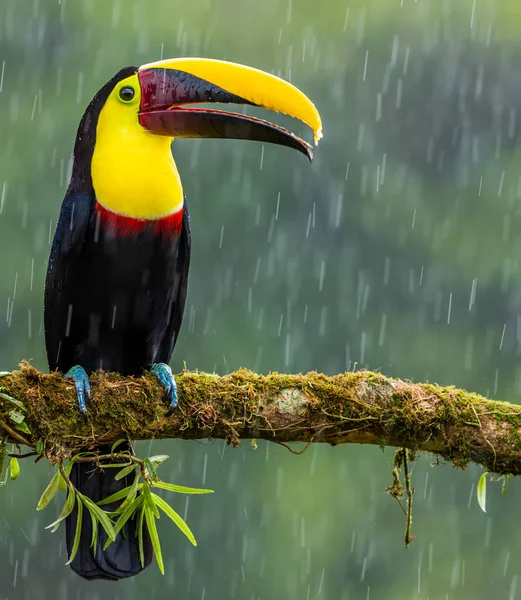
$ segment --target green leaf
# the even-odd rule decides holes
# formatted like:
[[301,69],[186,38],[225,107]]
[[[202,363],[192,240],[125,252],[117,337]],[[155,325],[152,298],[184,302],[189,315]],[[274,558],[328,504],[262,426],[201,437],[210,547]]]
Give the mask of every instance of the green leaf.
[[[98,520],[94,512],[89,510],[92,526],[92,532],[91,543],[90,547],[93,548],[93,554],[95,558],[97,548],[98,528]],[[109,543],[111,541],[109,537],[108,539]]]
[[77,519],[75,535],[69,561],[65,564],[69,565],[73,560],[78,550],[81,536],[82,523],[83,513],[83,504],[79,494],[78,493],[76,498],[77,506]]
[[11,419],[14,423],[19,424],[23,422],[25,418],[25,416],[19,412],[14,410],[9,413],[10,420]]
[[127,506],[129,504],[133,503],[138,491],[139,487],[139,483],[140,475],[138,474],[134,477],[134,481],[125,499],[119,507],[117,511],[123,511]]
[[16,480],[20,474],[20,470],[19,461],[15,457],[11,457],[9,462],[10,474],[11,480]]
[[[58,489],[61,491],[66,491],[67,487],[67,483],[63,477],[62,476],[59,480]],[[70,462],[64,466],[64,469],[67,476],[69,476],[71,472],[73,464],[74,463]]]
[[477,500],[479,505],[483,512],[486,512],[486,488],[488,472],[484,472],[481,476],[478,482],[477,489]]
[[167,460],[170,457],[167,455],[155,455],[148,458],[148,460],[156,467]]
[[160,514],[158,509],[153,499],[152,494],[150,490],[150,486],[145,483],[142,488],[145,500],[145,504],[152,512],[156,518],[160,518]]
[[[144,499],[142,495],[141,495],[128,505],[126,509],[122,512],[117,521],[114,528],[116,535],[120,532],[127,522],[142,505]],[[105,542],[104,550],[106,550],[112,541],[108,538],[106,544]]]
[[155,556],[160,571],[164,576],[164,566],[162,556],[161,548],[154,515],[153,511],[145,504],[145,517],[151,541]]
[[44,444],[42,440],[40,439],[36,442],[35,446],[35,450],[38,454],[42,454],[44,446]]
[[177,526],[186,536],[194,546],[197,546],[197,543],[193,534],[186,523],[174,509],[162,498],[156,494],[152,493],[152,498],[156,505],[164,511],[167,515]]
[[189,494],[207,494],[214,493],[214,490],[194,488],[177,485],[159,481],[154,484],[155,488],[156,487],[170,491],[175,492]]
[[91,499],[84,495],[78,492],[77,494],[85,505],[91,514],[94,514],[106,532],[109,538],[113,541],[115,541],[116,535],[114,531],[114,527],[112,522],[106,512],[97,506]]
[[44,528],[47,529],[52,528],[51,532],[54,533],[58,528],[61,522],[71,514],[73,510],[76,497],[75,490],[71,487],[69,487],[68,494],[67,498],[63,506],[58,519],[46,527]]
[[144,568],[145,564],[144,563],[144,557],[143,534],[143,523],[145,508],[145,503],[143,502],[140,509],[136,532],[138,537],[138,543],[140,559],[141,566]]
[[10,375],[11,373],[12,372],[2,371],[0,373],[0,377],[4,377]]
[[158,478],[156,470],[150,459],[146,458],[144,460],[145,467],[148,474],[152,482],[154,483],[158,481]]
[[23,411],[25,412],[26,408],[24,404],[20,401],[14,398],[9,395],[2,392],[0,392],[0,398],[2,398],[14,404],[18,407]]
[[114,443],[111,448],[111,454],[114,454],[117,447],[123,443],[126,442],[126,439],[122,438],[120,439],[119,439],[115,442]]
[[124,468],[120,470],[120,472],[116,474],[115,479],[115,480],[119,480],[123,478],[131,473],[136,469],[137,465],[133,463],[132,465],[125,467]]
[[14,428],[17,430],[30,435],[31,433],[30,429],[29,428],[26,423],[27,422],[21,422],[23,423],[15,424]]
[[37,505],[36,511],[39,511],[46,507],[49,503],[54,497],[59,488],[60,481],[64,481],[59,469],[54,475],[46,488],[42,494]]
[[124,499],[128,494],[132,486],[128,486],[124,488],[102,500],[97,503],[98,506],[101,506]]

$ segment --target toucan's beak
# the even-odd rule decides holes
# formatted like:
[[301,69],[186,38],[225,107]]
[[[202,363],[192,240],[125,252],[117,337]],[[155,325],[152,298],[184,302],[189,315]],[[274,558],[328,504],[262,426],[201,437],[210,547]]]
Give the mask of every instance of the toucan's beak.
[[229,62],[198,58],[180,58],[150,63],[139,68],[139,78],[141,89],[141,100],[139,118],[141,126],[153,133],[175,137],[200,138],[224,138],[252,140],[280,144],[299,150],[312,160],[313,154],[309,144],[284,128],[260,119],[235,113],[197,107],[189,108],[185,105],[201,103],[228,103],[258,106],[286,114],[300,120],[312,128],[316,144],[322,136],[322,127],[320,115],[310,100],[299,90],[289,83],[275,76],[253,68]]

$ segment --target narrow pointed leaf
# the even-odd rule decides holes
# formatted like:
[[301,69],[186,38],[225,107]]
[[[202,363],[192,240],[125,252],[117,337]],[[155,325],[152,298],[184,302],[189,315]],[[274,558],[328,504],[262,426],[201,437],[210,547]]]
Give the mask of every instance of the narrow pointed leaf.
[[124,499],[128,494],[131,487],[132,486],[128,486],[118,491],[97,503],[98,506],[101,506]]
[[477,489],[477,500],[479,505],[483,512],[486,512],[486,488],[488,472],[484,472],[481,476],[478,482]]
[[120,472],[116,474],[115,479],[116,480],[120,480],[131,473],[135,470],[137,466],[136,464],[132,464],[132,465],[125,467],[124,468],[120,470]]
[[[126,509],[122,512],[117,521],[115,525],[114,529],[116,537],[123,528],[127,522],[134,514],[137,510],[141,508],[143,501],[143,496],[139,496],[135,501],[129,504]],[[106,550],[110,544],[112,540],[108,539],[104,546],[104,550]]]
[[24,412],[26,411],[26,408],[24,404],[20,401],[14,398],[9,395],[2,392],[0,392],[0,398],[1,398],[10,402],[15,405],[19,408]]
[[138,488],[139,490],[139,485],[140,475],[138,474],[134,477],[134,481],[123,503],[119,506],[118,511],[124,511],[128,505],[128,504],[132,504],[137,494]]
[[77,509],[77,521],[75,535],[69,561],[65,564],[69,565],[73,560],[78,550],[80,542],[82,525],[83,511],[83,504],[78,493],[76,497]]
[[112,522],[105,511],[97,506],[93,501],[86,496],[82,494],[78,493],[78,494],[88,510],[95,515],[111,540],[114,541],[116,536],[114,531],[114,527]]
[[140,562],[143,569],[145,565],[144,556],[143,533],[143,529],[144,525],[143,522],[145,510],[145,503],[143,502],[140,510],[137,525],[138,546],[139,548]]
[[160,513],[153,499],[152,494],[150,490],[150,486],[148,484],[144,484],[142,488],[146,506],[151,510],[155,517],[158,518],[160,517]]
[[97,548],[98,526],[98,520],[94,512],[90,511],[89,512],[91,517],[92,529],[91,546],[89,547],[93,548],[93,554],[95,557]]
[[153,511],[146,504],[145,509],[145,517],[154,553],[160,571],[164,576],[164,566],[162,556],[161,548]]
[[43,450],[44,446],[43,441],[44,440],[38,439],[35,445],[35,451],[39,454],[41,454]]
[[58,519],[46,527],[44,528],[48,529],[52,528],[51,531],[53,533],[57,530],[61,522],[71,514],[73,510],[75,501],[75,497],[76,495],[73,488],[69,487],[68,495]]
[[175,492],[187,494],[207,494],[214,493],[214,490],[194,488],[177,485],[159,481],[154,484],[155,488],[156,487],[170,491]]
[[194,546],[197,546],[197,543],[193,534],[184,520],[180,516],[164,499],[153,493],[152,492],[152,497],[155,504],[164,511],[167,515],[177,526],[186,536]]
[[111,454],[114,454],[117,447],[119,446],[126,441],[124,438],[120,438],[122,439],[119,439],[115,442],[114,443],[111,448]]
[[62,476],[59,469],[54,475],[50,482],[42,494],[35,510],[39,511],[46,507],[49,503],[54,497],[59,488],[60,481],[64,481]]

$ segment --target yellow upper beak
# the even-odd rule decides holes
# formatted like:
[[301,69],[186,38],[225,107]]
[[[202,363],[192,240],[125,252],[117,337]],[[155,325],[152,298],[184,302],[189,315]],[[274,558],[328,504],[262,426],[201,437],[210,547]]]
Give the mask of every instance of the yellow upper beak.
[[[140,76],[143,71],[158,70],[179,71],[203,80],[216,87],[218,91],[226,92],[237,99],[219,99],[219,94],[214,90],[201,99],[179,98],[178,105],[194,102],[225,102],[248,103],[291,116],[303,122],[313,130],[315,145],[322,138],[322,124],[320,116],[315,106],[307,96],[293,85],[273,75],[254,68],[226,61],[200,58],[180,58],[159,61],[140,66]],[[172,102],[170,107],[175,106],[176,102]]]

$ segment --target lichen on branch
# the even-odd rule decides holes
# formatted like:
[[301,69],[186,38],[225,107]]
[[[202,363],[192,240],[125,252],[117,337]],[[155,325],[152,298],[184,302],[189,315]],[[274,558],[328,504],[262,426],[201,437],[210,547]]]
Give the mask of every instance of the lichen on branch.
[[[53,462],[122,438],[133,440],[172,438],[194,439],[222,438],[237,446],[241,439],[263,439],[279,443],[298,442],[339,444],[357,443],[399,447],[434,453],[457,467],[464,467],[471,461],[482,465],[490,472],[516,475],[521,473],[521,406],[490,400],[473,393],[451,387],[408,382],[367,371],[349,372],[330,377],[317,373],[291,375],[275,373],[261,375],[242,369],[225,376],[188,371],[176,375],[179,394],[179,406],[171,417],[167,417],[161,388],[154,376],[128,377],[100,371],[91,376],[92,398],[87,421],[77,408],[74,385],[59,373],[43,374],[26,362],[20,369],[0,378],[0,430],[14,442],[43,447],[43,453]],[[7,397],[23,402],[29,434],[16,431],[8,416],[14,407]]]

